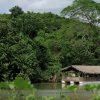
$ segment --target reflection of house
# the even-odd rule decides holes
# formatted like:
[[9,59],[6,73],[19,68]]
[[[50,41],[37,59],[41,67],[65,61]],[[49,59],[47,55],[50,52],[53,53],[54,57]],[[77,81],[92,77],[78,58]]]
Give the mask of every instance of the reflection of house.
[[93,82],[94,81],[100,81],[100,66],[92,66],[78,65],[73,65],[62,69],[61,72],[62,70],[62,83],[72,82],[81,83],[79,82],[89,81],[87,82],[91,81]]

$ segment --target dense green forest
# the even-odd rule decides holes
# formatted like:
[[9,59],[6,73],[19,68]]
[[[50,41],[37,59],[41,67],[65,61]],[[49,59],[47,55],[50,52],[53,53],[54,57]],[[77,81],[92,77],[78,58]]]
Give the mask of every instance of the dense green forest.
[[52,12],[44,13],[38,13],[30,12],[28,11],[27,13],[23,11],[20,7],[16,6],[14,7],[9,10],[11,14],[0,14],[0,81],[5,81],[14,80],[16,76],[21,76],[25,78],[28,78],[33,82],[51,81],[55,75],[59,76],[59,72],[62,67],[65,67],[69,65],[100,65],[100,27],[99,29],[100,23],[100,3],[97,3],[92,0],[75,0],[72,5],[67,7],[63,9],[60,16],[50,13]]

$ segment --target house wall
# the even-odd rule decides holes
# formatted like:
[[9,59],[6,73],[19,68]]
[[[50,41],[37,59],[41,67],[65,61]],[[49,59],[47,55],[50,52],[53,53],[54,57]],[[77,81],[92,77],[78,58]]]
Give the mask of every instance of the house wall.
[[67,71],[62,74],[62,80],[67,81],[77,81],[75,82],[80,81],[100,81],[100,75],[95,75],[97,74],[92,75],[94,74],[89,74],[76,71],[72,70],[68,71]]

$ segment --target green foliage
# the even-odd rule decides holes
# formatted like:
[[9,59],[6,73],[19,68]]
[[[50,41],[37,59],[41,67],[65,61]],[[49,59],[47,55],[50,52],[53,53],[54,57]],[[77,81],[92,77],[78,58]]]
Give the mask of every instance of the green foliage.
[[95,91],[93,90],[97,89],[97,85],[85,85],[84,89],[85,87],[85,90],[90,91]]
[[100,100],[100,96],[96,96],[96,98],[95,96],[93,100]]
[[28,95],[25,100],[39,100],[33,96],[33,94],[29,95]]
[[30,82],[31,81],[26,80],[21,77],[17,77],[14,81],[15,90],[16,89],[28,89],[26,90],[30,89],[29,90],[33,89],[33,87]]
[[97,25],[98,23],[98,18],[100,15],[100,4],[92,0],[75,0],[72,5],[67,7],[62,10],[62,14],[64,15],[68,15],[69,17],[74,18],[80,20],[82,20],[86,22],[90,23],[91,27],[93,25]]
[[1,75],[1,80],[11,80],[15,79],[15,78],[17,75],[23,73],[21,74],[25,74],[26,72],[27,76],[29,76],[28,71],[29,70],[35,68],[32,66],[35,66],[36,68],[37,60],[35,54],[35,49],[33,48],[34,44],[30,41],[29,42],[28,38],[23,36],[24,35],[18,34],[10,34],[8,35],[7,36],[7,37],[2,38],[0,42],[0,52],[1,50],[0,55],[0,60],[1,64],[0,62],[1,66],[0,64],[1,68],[0,67]]
[[16,77],[16,79],[12,82],[1,82],[0,85],[0,89],[11,89],[14,90],[12,89],[17,90],[33,90],[34,88],[30,81],[21,77]]
[[43,96],[43,98],[42,96],[40,100],[71,100],[67,97],[65,96],[59,97],[61,98],[55,97],[49,97]]
[[1,82],[0,85],[0,89],[9,89],[9,85],[8,82],[3,83],[5,82]]
[[12,7],[9,11],[10,11],[12,16],[14,17],[18,17],[17,16],[24,13],[20,7],[18,6],[14,6],[16,7]]
[[97,93],[99,92],[95,92],[100,90],[100,84],[91,84],[89,85],[85,85],[84,88],[85,90],[93,92],[92,93],[92,99],[95,100],[99,100],[100,98],[99,94]]
[[[51,13],[42,13],[44,14],[30,12],[24,13],[20,7],[16,6],[10,9],[11,14],[1,14],[0,17],[0,81],[5,81],[14,80],[16,76],[20,76],[31,80],[31,82],[50,81],[50,79],[55,80],[57,80],[57,77],[60,77],[60,69],[68,65],[76,64],[95,65],[100,65],[100,29],[98,26],[97,18],[99,15],[99,3],[97,3],[91,0],[75,0],[72,5],[62,11],[66,16],[70,16],[71,17],[67,19]],[[90,22],[84,21],[83,14],[85,14],[85,19],[90,16],[93,19],[86,19]],[[78,20],[75,18],[79,16]],[[12,15],[12,17],[9,16]]]
[[3,20],[0,19],[0,39],[3,35],[4,37],[8,32],[8,21],[4,19],[5,20],[1,19]]
[[71,85],[73,86],[68,86],[65,88],[71,91],[76,92],[78,88],[78,86],[76,85]]
[[1,100],[2,99],[5,100],[5,99],[8,100],[21,100],[19,99],[24,100],[35,100],[33,99],[37,100],[35,98],[35,92],[36,92],[33,86],[30,82],[30,81],[21,77],[16,77],[16,79],[14,81],[10,82],[4,82],[0,83],[0,90],[4,91],[3,90],[8,94],[4,97],[4,99],[3,98],[3,96],[1,96]]

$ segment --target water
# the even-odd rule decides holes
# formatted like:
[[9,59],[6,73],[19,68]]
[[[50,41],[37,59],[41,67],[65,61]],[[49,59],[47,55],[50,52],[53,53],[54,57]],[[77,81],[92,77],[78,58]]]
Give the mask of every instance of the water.
[[[62,84],[58,83],[36,83],[38,84],[34,84],[34,85],[37,90],[37,96],[41,96],[39,97],[43,96],[47,96],[50,97],[48,96],[61,97],[59,96],[63,95],[67,97],[70,97],[71,99],[72,100],[91,100],[93,97],[93,92],[92,91],[88,91],[84,90],[83,86],[78,86],[78,90],[76,92],[68,90],[66,87],[68,85],[64,86]],[[95,94],[99,94],[100,92],[99,91],[95,91],[98,92]]]
[[[55,97],[59,98],[55,100],[62,100],[62,97],[63,96],[69,97],[70,99],[71,100],[92,100],[92,99],[94,95],[95,94],[91,91],[86,91],[83,86],[78,86],[78,88],[76,92],[74,91],[72,91],[65,87],[67,87],[70,85],[65,85],[65,86],[60,83],[36,83],[38,84],[34,84],[34,86],[36,89],[37,90],[33,92],[33,90],[18,90],[14,91],[16,90],[13,90],[9,89],[11,90],[3,89],[5,90],[0,90],[0,100],[26,100],[25,98],[31,95],[34,97],[34,95],[38,98],[39,96],[39,99],[36,99],[37,100],[46,100],[44,99],[40,99],[40,98],[44,96],[49,97]],[[96,91],[95,90],[96,95],[100,95],[100,90]],[[16,97],[16,99],[12,99],[14,98]],[[65,99],[63,99],[63,100],[67,100]],[[86,84],[85,82],[84,84]],[[90,84],[89,82],[88,84]],[[95,84],[94,82],[93,84]],[[32,99],[34,100],[36,100],[34,99]]]

